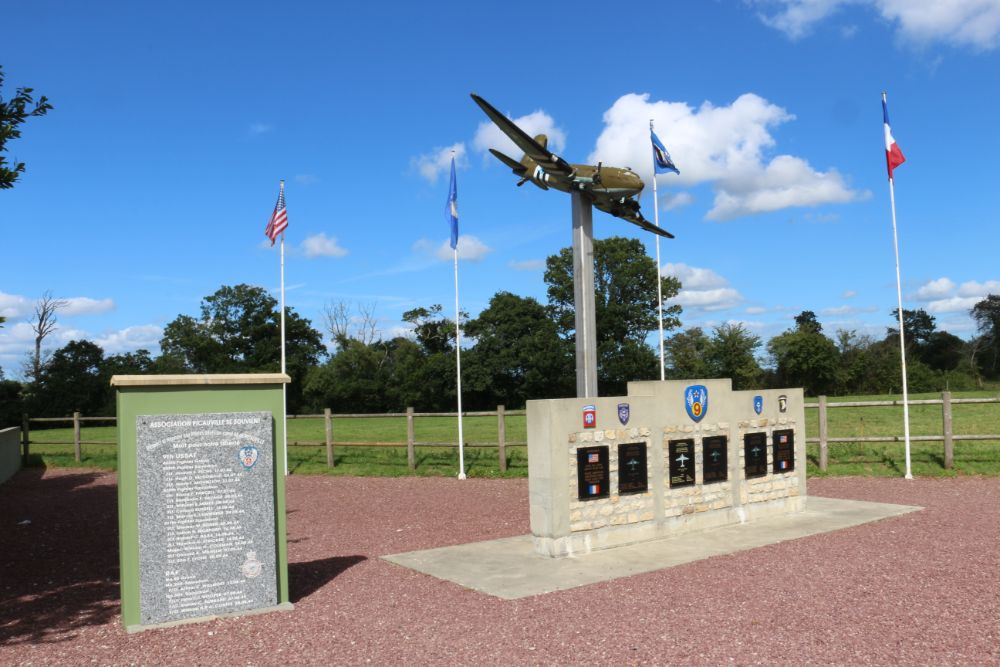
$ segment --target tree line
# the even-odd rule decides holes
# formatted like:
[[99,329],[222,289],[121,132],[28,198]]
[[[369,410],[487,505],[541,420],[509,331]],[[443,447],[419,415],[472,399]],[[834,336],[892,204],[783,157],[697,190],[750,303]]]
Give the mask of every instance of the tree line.
[[[60,302],[47,292],[35,310],[36,346],[24,365],[25,381],[4,380],[0,369],[0,424],[18,424],[23,411],[35,416],[112,415],[116,412],[109,378],[121,374],[278,372],[280,365],[280,319],[277,301],[263,288],[242,284],[223,287],[203,299],[198,315],[181,314],[165,326],[158,357],[146,350],[108,355],[92,341],[75,340],[47,355],[41,350],[44,337],[53,331]],[[379,335],[372,305],[352,307],[341,302],[324,308],[324,324],[333,349],[327,350],[320,330],[290,307],[286,309],[286,369],[291,378],[286,402],[290,413],[318,413],[328,406],[336,413],[371,413],[401,411],[410,405],[420,411],[453,411],[455,407],[455,324],[437,304],[411,309],[401,317],[413,333],[389,338]],[[665,341],[667,376],[671,379],[730,377],[736,389],[801,386],[811,395],[898,393],[901,389],[898,328],[888,327],[882,339],[839,329],[831,338],[811,310],[796,315],[793,327],[766,342],[741,324],[725,323],[706,331],[698,326],[680,330],[680,306],[664,308],[664,331],[676,331]],[[528,399],[569,397],[576,394],[572,251],[566,247],[546,260],[547,303],[501,290],[475,318],[461,314],[463,406],[471,410],[523,406]],[[624,395],[628,380],[659,379],[659,354],[646,340],[657,329],[656,266],[637,239],[614,237],[594,242],[596,308],[599,387],[602,395]],[[1000,378],[1000,296],[990,295],[971,310],[979,333],[968,342],[936,328],[935,318],[922,310],[903,310],[910,391],[969,390]],[[682,285],[673,277],[661,278],[664,300],[676,296]]]

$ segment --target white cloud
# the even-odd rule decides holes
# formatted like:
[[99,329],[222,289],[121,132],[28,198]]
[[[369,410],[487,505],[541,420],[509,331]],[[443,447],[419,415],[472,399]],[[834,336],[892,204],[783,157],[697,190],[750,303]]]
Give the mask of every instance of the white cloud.
[[[996,0],[757,0],[756,5],[779,8],[773,14],[760,14],[761,20],[766,24],[785,33],[790,39],[797,40],[809,35],[815,26],[845,5],[861,5],[873,9],[885,20],[894,25],[898,36],[905,41],[917,44],[940,42],[986,50],[996,48],[1000,34],[1000,2]],[[841,31],[847,37],[852,36],[855,25]]]
[[[113,299],[94,299],[87,297],[54,297],[66,302],[64,306],[57,310],[57,316],[75,316],[105,313],[114,309],[115,305]],[[0,291],[0,315],[10,320],[17,318],[30,316],[34,313],[35,301],[19,295],[7,294]]]
[[853,298],[857,296],[857,292],[853,290],[846,290],[841,297],[846,299]]
[[967,312],[977,303],[983,299],[980,297],[958,297],[956,296],[929,302],[926,308],[928,312],[933,313]]
[[89,336],[91,340],[102,348],[106,354],[116,354],[134,351],[141,348],[146,349],[158,349],[160,340],[163,335],[163,328],[152,324],[132,326],[118,331],[106,332],[98,336]]
[[681,281],[683,289],[701,290],[720,287],[728,285],[728,281],[711,269],[695,267],[682,263],[667,263],[662,266],[662,273],[676,278]]
[[745,313],[752,315],[764,314],[762,313],[768,312],[766,308],[758,306],[753,306],[746,308]]
[[[563,151],[566,143],[566,133],[555,125],[554,119],[542,110],[537,110],[530,114],[512,119],[515,124],[532,137],[542,134],[546,135],[548,139],[547,149],[557,153]],[[477,151],[486,152],[489,148],[493,148],[517,160],[522,156],[523,152],[491,121],[486,120],[479,125],[473,140],[473,146]]]
[[983,282],[973,281],[967,281],[956,287],[955,282],[945,276],[926,283],[919,288],[915,295],[918,300],[927,302],[926,310],[931,313],[953,313],[962,312],[967,313],[977,303],[986,298],[988,294],[1000,294],[1000,281],[994,280],[988,280]]
[[269,124],[258,122],[254,122],[249,127],[249,133],[252,135],[258,135],[266,133],[272,130],[273,126]]
[[707,182],[713,183],[716,195],[714,205],[707,219],[722,220],[794,207],[849,202],[869,197],[870,193],[851,190],[837,170],[816,171],[803,158],[781,154],[767,160],[764,152],[776,145],[769,129],[795,118],[785,110],[752,93],[743,94],[728,106],[717,107],[708,102],[695,109],[683,102],[649,101],[649,94],[629,94],[620,97],[604,115],[605,126],[588,160],[618,166],[633,166],[648,184],[652,176],[646,129],[649,118],[654,120],[658,135],[667,146],[681,171],[676,183],[685,187]]
[[942,298],[951,294],[955,287],[955,283],[945,276],[928,282],[921,286],[916,293],[916,299],[923,301],[929,301]]
[[306,186],[317,184],[322,180],[317,176],[313,174],[300,174],[293,177],[296,183]]
[[989,294],[1000,294],[1000,281],[991,280],[983,283],[972,281],[965,282],[959,287],[958,294],[960,296],[976,297],[982,300]]
[[[458,256],[459,260],[478,261],[493,250],[476,237],[469,235],[460,235],[457,244]],[[415,251],[430,254],[442,261],[451,261],[454,257],[454,251],[450,245],[450,240],[443,240],[439,246],[426,239],[419,239],[413,246]]]
[[660,205],[663,210],[672,210],[694,203],[694,196],[687,192],[679,192],[681,193],[672,194],[668,193],[660,197]]
[[324,257],[343,257],[349,252],[338,244],[336,237],[327,237],[325,233],[320,233],[309,236],[303,240],[301,246],[303,252],[307,258]]
[[511,268],[517,271],[537,271],[545,268],[545,260],[535,259],[530,260],[523,260],[519,261],[515,260],[511,260],[507,265]]
[[736,290],[728,286],[728,281],[710,269],[694,267],[681,263],[673,264],[668,263],[662,267],[663,274],[675,277],[681,281],[682,287],[678,295],[666,301],[671,305],[676,304],[688,309],[704,311],[715,311],[736,307],[743,299],[742,295]]
[[9,320],[27,315],[33,312],[33,302],[22,296],[0,292],[0,316]]
[[67,303],[64,307],[58,310],[57,313],[68,316],[98,314],[107,312],[114,309],[115,305],[112,299],[103,299],[97,300],[86,297],[72,297],[64,299]]
[[456,162],[456,168],[463,166],[466,153],[466,147],[462,141],[449,146],[443,147],[436,147],[430,154],[423,154],[411,160],[411,166],[425,179],[432,184],[436,182],[439,175],[450,170],[450,166],[453,152]]
[[[475,261],[479,261],[493,250],[475,236],[467,235],[460,235],[457,244],[458,257],[460,260]],[[436,255],[439,259],[446,260],[453,259],[454,254],[449,241],[444,241],[437,250]]]

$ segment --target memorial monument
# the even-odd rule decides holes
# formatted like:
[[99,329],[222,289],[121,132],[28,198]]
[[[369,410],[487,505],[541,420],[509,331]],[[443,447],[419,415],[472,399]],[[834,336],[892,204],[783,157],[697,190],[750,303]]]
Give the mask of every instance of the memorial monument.
[[527,401],[530,521],[536,553],[554,557],[568,556],[804,510],[806,487],[804,400],[802,390],[733,391],[729,379],[684,381],[649,381],[628,383],[628,396]]
[[284,493],[283,447],[284,415],[282,385],[290,380],[285,374],[213,375],[114,376],[111,381],[117,396],[119,467],[118,490],[122,620],[128,631],[234,615],[289,608]]

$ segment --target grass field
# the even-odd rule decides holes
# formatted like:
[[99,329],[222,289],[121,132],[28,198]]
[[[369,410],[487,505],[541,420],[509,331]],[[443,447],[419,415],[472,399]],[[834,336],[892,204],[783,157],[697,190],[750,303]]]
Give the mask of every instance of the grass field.
[[[457,442],[457,423],[454,417],[415,417],[414,425],[416,444],[416,473],[408,471],[406,455],[406,419],[401,417],[334,418],[333,427],[336,466],[330,470],[326,465],[324,420],[320,419],[289,419],[289,464],[292,474],[379,475],[383,476],[420,475],[454,475],[458,469],[458,448],[432,445]],[[497,449],[497,417],[468,417],[463,420],[467,474],[474,477],[526,477],[526,418],[522,415],[507,415],[506,423],[508,471],[500,473]],[[828,470],[824,473],[818,469],[819,447],[815,443],[807,445],[808,471],[810,475],[902,476],[905,466],[903,443],[839,443],[830,441]],[[993,441],[955,441],[953,469],[944,469],[943,442],[914,442],[911,446],[911,467],[916,476],[950,476],[968,474],[1000,475],[1000,439]],[[71,428],[32,431],[31,466],[82,466],[116,469],[116,448],[112,445],[84,444],[81,464],[74,461]],[[901,436],[903,429],[902,407],[828,407],[828,437]],[[990,404],[952,404],[954,434],[1000,434],[1000,403]],[[940,405],[910,406],[911,435],[940,435],[942,431],[942,409]],[[84,426],[80,435],[84,441],[115,441],[115,426]],[[832,397],[828,403],[900,399],[899,395]],[[806,437],[818,437],[818,409],[806,409]],[[996,398],[1000,392],[954,392],[953,398]],[[337,443],[376,442],[381,446],[348,446]],[[940,394],[911,395],[912,400],[940,398]],[[41,441],[53,441],[64,444],[34,444]]]

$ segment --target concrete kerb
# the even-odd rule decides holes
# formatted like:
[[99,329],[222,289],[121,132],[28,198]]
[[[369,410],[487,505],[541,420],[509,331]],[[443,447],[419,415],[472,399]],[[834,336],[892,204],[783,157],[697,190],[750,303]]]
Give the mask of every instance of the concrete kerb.
[[384,560],[502,599],[513,600],[659,570],[700,560],[865,524],[918,511],[921,507],[811,496],[807,498],[805,511],[793,514],[763,518],[749,523],[733,525],[564,558],[549,558],[536,553],[530,535],[383,556]]

